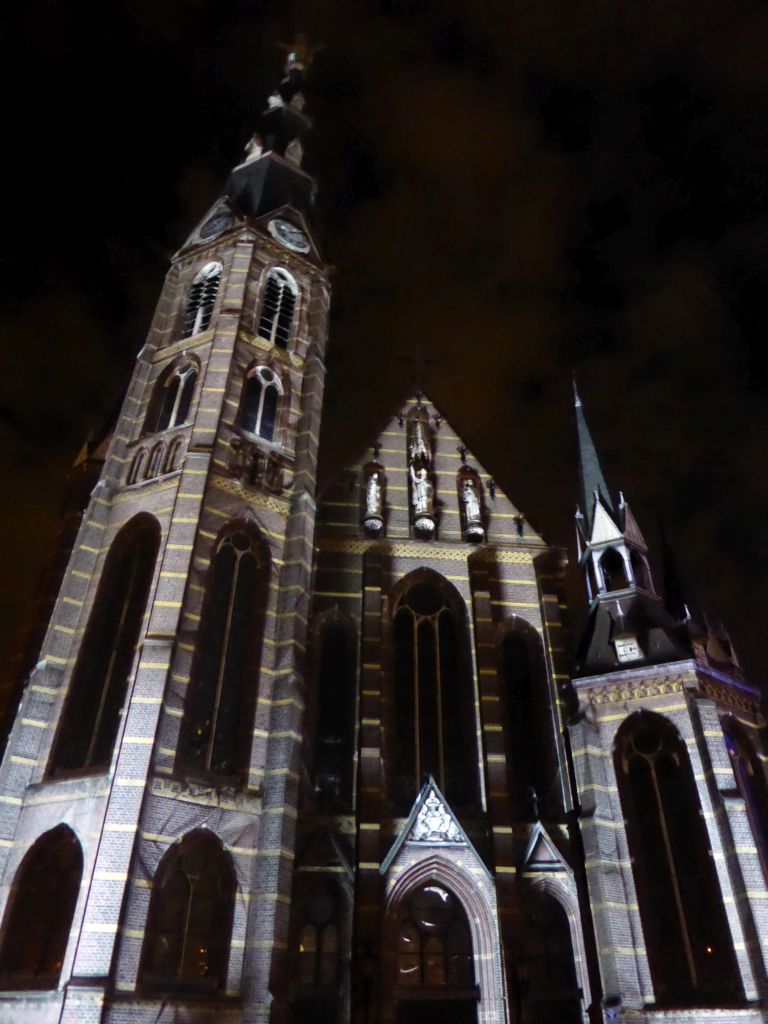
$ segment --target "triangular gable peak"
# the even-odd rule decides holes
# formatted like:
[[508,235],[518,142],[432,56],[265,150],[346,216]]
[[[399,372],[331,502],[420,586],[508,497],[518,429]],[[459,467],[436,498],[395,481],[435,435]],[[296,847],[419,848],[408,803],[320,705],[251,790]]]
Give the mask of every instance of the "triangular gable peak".
[[572,875],[572,870],[555,843],[541,824],[537,822],[531,835],[523,857],[522,866],[524,871],[559,871],[564,871]]
[[625,502],[622,503],[623,515],[624,535],[629,542],[644,550],[647,550],[647,545],[629,505]]
[[341,868],[345,874],[352,878],[354,873],[349,858],[337,836],[328,826],[322,826],[317,832],[312,835],[298,858],[299,869],[313,868]]
[[381,536],[391,540],[412,537],[408,451],[408,423],[418,409],[428,425],[435,512],[437,522],[435,540],[465,542],[460,491],[462,475],[471,475],[475,483],[481,507],[485,538],[489,542],[541,547],[545,544],[444,416],[427,396],[407,400],[355,461],[348,464],[322,496],[320,503],[319,528],[324,537],[358,537],[367,535],[363,525],[365,510],[366,471],[376,466],[383,475],[384,523]]
[[592,545],[617,541],[622,539],[623,534],[598,497],[595,498],[592,529],[590,539]]
[[430,776],[416,800],[404,827],[381,866],[380,871],[385,875],[405,846],[415,847],[424,849],[436,847],[447,848],[467,848],[474,853],[479,863],[482,861],[441,792],[434,779]]

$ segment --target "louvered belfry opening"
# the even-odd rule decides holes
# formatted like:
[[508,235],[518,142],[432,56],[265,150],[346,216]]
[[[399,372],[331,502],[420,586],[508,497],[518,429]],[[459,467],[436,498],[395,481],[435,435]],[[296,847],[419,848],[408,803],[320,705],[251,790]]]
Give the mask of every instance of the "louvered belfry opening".
[[287,274],[278,270],[271,270],[267,277],[258,328],[258,335],[281,349],[286,349],[290,341],[296,303],[296,294],[294,282]]
[[55,989],[58,984],[67,947],[82,877],[83,859],[81,846],[73,831],[67,825],[59,825],[39,838],[24,857],[14,880],[3,923],[0,944],[0,989]]
[[210,324],[221,278],[221,264],[209,264],[196,277],[190,289],[185,311],[184,324],[184,337],[190,337],[207,330]]
[[116,537],[107,557],[65,701],[60,728],[54,746],[49,768],[52,774],[83,770],[102,770],[109,767],[124,705],[159,546],[160,530],[155,518],[142,513],[126,525]]

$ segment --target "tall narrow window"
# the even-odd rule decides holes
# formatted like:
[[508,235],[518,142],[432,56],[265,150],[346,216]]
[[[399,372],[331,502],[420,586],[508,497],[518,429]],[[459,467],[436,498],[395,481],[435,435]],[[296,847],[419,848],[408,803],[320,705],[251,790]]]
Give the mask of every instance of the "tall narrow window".
[[764,873],[768,879],[768,786],[763,768],[749,739],[738,723],[729,716],[722,721],[724,735],[738,789],[745,802],[747,814]]
[[624,813],[646,945],[657,1003],[672,1005],[691,1005],[741,997],[741,990],[731,937],[713,858],[708,851],[708,837],[686,747],[670,722],[657,715],[643,711],[628,718],[617,734],[614,757],[622,809]]
[[269,367],[260,366],[254,369],[246,379],[240,417],[241,425],[244,432],[260,437],[268,441],[274,441],[278,412],[279,400],[283,393],[283,388],[279,378]]
[[[512,993],[512,1000],[518,1004],[518,1016],[542,1024],[583,1024],[582,994],[578,984],[569,922],[565,910],[555,898],[546,892],[534,891],[526,899],[522,916],[525,930],[521,945],[524,959],[524,977],[518,990]],[[521,1003],[527,1004],[528,1010],[524,1017],[521,1011]]]
[[315,786],[319,802],[327,808],[345,808],[350,805],[352,796],[354,707],[357,651],[355,626],[347,617],[336,612],[322,618],[318,631],[317,646],[316,727],[313,763]]
[[532,627],[512,619],[514,625],[503,635],[500,651],[500,693],[510,791],[513,813],[517,819],[531,820],[541,816],[548,804],[552,781],[552,730],[548,714],[546,683],[540,642]]
[[53,989],[57,987],[68,942],[82,876],[83,860],[81,847],[72,830],[65,825],[59,825],[39,838],[24,857],[13,883],[3,923],[0,945],[0,989]]
[[269,559],[266,546],[244,529],[226,532],[219,542],[210,568],[210,580],[201,622],[197,661],[194,669],[181,746],[184,759],[191,767],[227,775],[245,775],[249,762],[265,603],[269,572]]
[[107,557],[65,701],[60,728],[54,746],[50,768],[52,772],[108,768],[111,759],[153,574],[159,542],[159,526],[151,516],[141,514],[125,526],[115,539]]
[[161,432],[175,427],[187,422],[197,382],[198,368],[194,362],[188,362],[172,367],[160,376],[154,389],[149,405],[145,426],[145,433]]
[[[428,774],[434,777],[450,802],[459,807],[472,806],[477,796],[477,777],[475,767],[475,712],[467,653],[465,618],[458,598],[436,574],[428,574],[407,588],[394,605],[395,746],[395,799],[400,810],[407,810]],[[466,751],[466,757],[456,758],[452,753],[457,750]]]
[[286,349],[291,338],[297,295],[297,287],[293,278],[285,271],[279,268],[274,268],[268,272],[264,288],[264,295],[258,327],[258,335],[267,340],[279,348]]
[[157,992],[179,990],[198,992],[215,992],[225,987],[231,939],[236,883],[232,862],[218,838],[208,831],[201,829],[189,834],[167,852],[159,866],[154,878],[138,981],[143,990]]
[[221,278],[222,268],[220,263],[209,263],[196,276],[190,289],[184,316],[184,337],[191,337],[208,329],[215,304]]

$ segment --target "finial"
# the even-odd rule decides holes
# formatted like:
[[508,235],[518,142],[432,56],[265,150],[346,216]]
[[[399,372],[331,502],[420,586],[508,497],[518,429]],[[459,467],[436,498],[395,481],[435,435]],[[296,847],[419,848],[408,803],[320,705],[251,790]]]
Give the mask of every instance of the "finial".
[[572,371],[572,382],[574,401],[574,407],[581,407],[582,403],[578,392],[576,375],[575,371]]
[[285,73],[288,73],[294,69],[305,70],[310,66],[315,56],[324,47],[310,43],[308,35],[299,32],[292,43],[284,43],[278,44],[286,53]]

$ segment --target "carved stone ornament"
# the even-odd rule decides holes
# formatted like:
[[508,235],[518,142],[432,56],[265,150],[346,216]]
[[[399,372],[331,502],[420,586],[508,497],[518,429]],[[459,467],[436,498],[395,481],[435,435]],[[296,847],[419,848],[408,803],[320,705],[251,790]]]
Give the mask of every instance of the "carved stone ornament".
[[409,841],[433,844],[449,844],[462,843],[463,839],[460,831],[456,823],[436,793],[432,790],[420,809],[409,836]]

